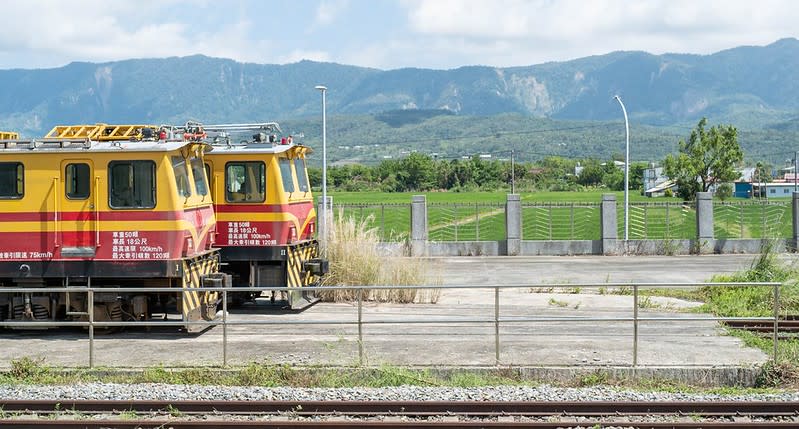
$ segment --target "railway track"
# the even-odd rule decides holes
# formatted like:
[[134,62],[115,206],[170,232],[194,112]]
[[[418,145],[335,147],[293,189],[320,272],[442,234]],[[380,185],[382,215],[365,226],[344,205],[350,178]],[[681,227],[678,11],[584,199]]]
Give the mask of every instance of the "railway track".
[[786,428],[799,426],[799,402],[555,402],[379,401],[131,401],[80,401],[76,400],[38,401],[7,400],[1,402],[0,425],[21,428],[143,428],[272,428],[311,427],[360,428],[369,427],[392,428],[471,428],[475,427],[552,428],[576,427],[589,428],[617,427],[654,428]]
[[[774,329],[774,323],[770,321],[728,321],[724,324],[732,328],[767,334],[773,333]],[[793,319],[779,320],[778,323],[777,330],[779,334],[799,334],[799,320]]]

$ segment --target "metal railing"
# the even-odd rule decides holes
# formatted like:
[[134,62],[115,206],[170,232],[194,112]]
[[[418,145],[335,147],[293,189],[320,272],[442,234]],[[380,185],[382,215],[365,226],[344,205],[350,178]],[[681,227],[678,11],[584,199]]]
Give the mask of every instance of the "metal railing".
[[428,203],[427,207],[428,215],[428,232],[430,241],[477,241],[504,240],[506,235],[505,222],[505,203]]
[[346,204],[333,204],[333,212],[335,217],[350,217],[359,222],[363,222],[363,225],[368,228],[375,228],[381,241],[385,242],[392,241],[400,241],[409,236],[409,226],[411,222],[411,204],[399,203],[395,204],[381,203],[348,203]]
[[[195,325],[206,328],[222,327],[222,365],[228,365],[228,327],[239,325],[254,326],[273,325],[357,325],[358,364],[364,366],[364,328],[371,325],[401,324],[454,324],[472,324],[493,326],[494,360],[496,365],[501,365],[502,338],[500,327],[512,324],[573,323],[589,322],[594,323],[629,322],[632,328],[632,367],[638,366],[639,346],[639,324],[643,322],[652,323],[698,321],[708,322],[743,321],[767,321],[773,323],[773,361],[778,360],[778,330],[780,311],[780,282],[717,283],[608,283],[586,284],[468,285],[364,286],[332,287],[312,287],[304,288],[307,292],[341,290],[356,291],[356,314],[352,320],[335,320],[325,319],[305,320],[283,317],[276,320],[229,320],[228,315],[228,293],[260,291],[297,291],[296,288],[275,287],[253,288],[203,288],[204,292],[221,292],[222,313],[220,318],[208,321],[157,320],[137,321],[96,321],[92,311],[81,313],[89,319],[84,321],[2,321],[0,326],[12,328],[84,327],[88,329],[88,360],[90,368],[95,366],[95,330],[99,328],[120,327],[144,327],[167,326],[180,327]],[[729,317],[699,316],[663,317],[641,316],[639,312],[642,303],[639,298],[641,288],[688,287],[738,287],[743,286],[773,288],[774,305],[772,315],[767,317]],[[474,289],[493,290],[493,317],[475,317],[472,311],[465,309],[464,314],[454,317],[416,318],[412,317],[364,319],[364,292],[386,289],[438,289]],[[513,316],[504,314],[500,291],[507,289],[572,289],[577,288],[600,288],[625,290],[632,295],[632,315],[623,317],[559,316]],[[54,292],[76,294],[87,294],[87,308],[94,308],[95,293],[152,292],[197,292],[191,289],[159,288],[124,288],[68,287],[64,288],[4,288],[1,293],[31,293]]]
[[[696,237],[696,209],[695,202],[676,203],[672,202],[632,202],[629,206],[629,239],[653,240],[657,239],[666,240],[691,239]],[[618,237],[624,237],[624,206],[620,204],[617,208]]]
[[716,202],[713,207],[714,233],[715,238],[724,239],[767,238],[791,238],[792,231],[791,201],[743,202]]
[[600,230],[600,203],[572,202],[563,203],[525,203],[521,204],[522,240],[599,240],[601,235]]

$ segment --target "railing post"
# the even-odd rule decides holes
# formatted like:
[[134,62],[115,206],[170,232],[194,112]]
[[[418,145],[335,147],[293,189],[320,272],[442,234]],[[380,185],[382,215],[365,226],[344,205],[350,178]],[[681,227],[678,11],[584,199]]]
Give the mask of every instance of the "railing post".
[[363,347],[362,314],[363,292],[363,288],[358,288],[358,292],[357,296],[358,302],[358,337],[359,359],[359,366],[364,366]]
[[478,203],[475,203],[475,230],[476,228],[475,236],[475,240],[479,241],[480,240],[479,233],[479,208]]
[[[796,252],[799,247],[799,192],[793,192],[792,197],[792,215],[793,247],[793,251]],[[796,173],[799,174],[799,172]]]
[[774,314],[773,337],[773,359],[775,366],[778,362],[778,332],[779,316],[780,302],[779,304],[780,296],[780,285],[778,284],[774,286]]
[[88,306],[89,328],[89,369],[93,368],[94,364],[94,302],[94,293],[93,289],[88,289]]
[[499,308],[499,287],[495,286],[494,288],[495,296],[494,304],[495,308],[494,316],[495,338],[495,362],[496,366],[500,366],[500,343],[499,320],[499,316],[500,312]]
[[411,241],[410,248],[411,256],[425,256],[427,252],[428,230],[428,221],[426,199],[426,195],[412,195],[411,212]]
[[381,236],[380,240],[386,242],[389,238],[387,234],[386,235],[385,224],[385,204],[381,204],[380,206],[381,210],[380,212],[381,224]]
[[223,326],[223,366],[227,367],[227,347],[228,343],[227,338],[227,316],[228,312],[227,303],[228,305],[227,298],[227,290],[223,290],[222,305],[223,303],[223,316],[222,320]]
[[569,239],[571,240],[575,240],[575,209],[574,202],[572,202],[570,208],[570,234]]
[[508,194],[506,198],[505,214],[506,220],[506,255],[511,256],[517,256],[521,254],[521,243],[522,237],[521,218],[521,210],[520,195],[516,194]]
[[633,318],[634,330],[633,335],[634,339],[633,344],[633,367],[636,367],[638,362],[638,329],[639,331],[638,310],[639,307],[638,302],[638,285],[633,285],[633,306],[634,304],[633,313]]

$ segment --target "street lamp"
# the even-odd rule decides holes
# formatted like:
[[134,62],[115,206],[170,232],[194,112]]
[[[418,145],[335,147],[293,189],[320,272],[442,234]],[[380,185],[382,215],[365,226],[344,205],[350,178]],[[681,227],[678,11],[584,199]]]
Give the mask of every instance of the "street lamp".
[[327,237],[327,206],[326,177],[326,105],[326,96],[327,86],[319,85],[314,88],[321,92],[322,96],[322,209],[320,215],[320,226],[319,230],[323,249],[326,245]]
[[625,243],[629,237],[629,156],[630,158],[629,149],[629,124],[626,109],[619,96],[617,95],[613,97],[619,102],[624,115],[626,132],[626,145],[625,164],[624,197],[624,212],[625,216],[624,237]]

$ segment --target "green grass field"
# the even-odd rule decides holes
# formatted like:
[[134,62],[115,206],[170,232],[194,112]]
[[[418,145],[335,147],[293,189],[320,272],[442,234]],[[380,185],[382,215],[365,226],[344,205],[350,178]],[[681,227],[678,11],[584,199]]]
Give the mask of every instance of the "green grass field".
[[[402,241],[409,235],[411,198],[415,195],[426,195],[428,210],[428,236],[431,241],[493,241],[505,239],[505,217],[504,208],[507,193],[501,192],[462,192],[394,193],[360,192],[331,192],[336,213],[361,218],[372,216],[371,226],[378,229],[381,239],[385,241]],[[602,196],[611,192],[601,191],[581,192],[541,192],[521,194],[522,214],[522,240],[596,240],[600,238],[600,207]],[[762,202],[745,199],[734,199],[723,203],[717,200],[714,204],[714,235],[719,239],[766,238],[787,238],[792,235],[790,200]],[[676,198],[647,198],[635,192],[630,192],[629,235],[630,239],[690,239],[696,237],[696,212],[693,204],[684,204]],[[624,192],[612,192],[616,195],[618,234],[623,237],[624,225]]]

